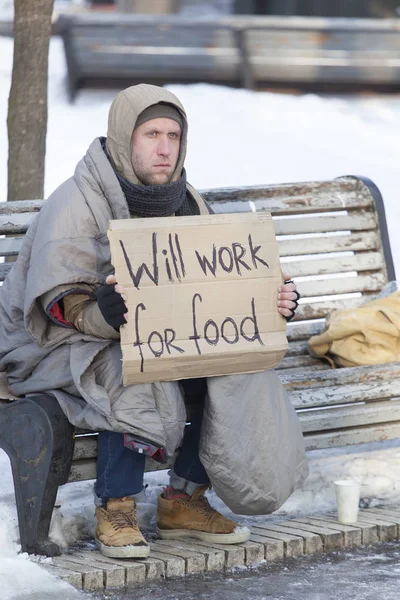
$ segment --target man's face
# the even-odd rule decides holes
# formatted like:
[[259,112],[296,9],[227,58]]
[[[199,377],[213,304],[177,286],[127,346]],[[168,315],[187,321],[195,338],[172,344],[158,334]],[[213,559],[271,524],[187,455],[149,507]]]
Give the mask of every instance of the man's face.
[[144,123],[134,130],[132,137],[132,153],[131,157],[133,169],[141,182],[146,185],[163,184],[170,183],[175,170],[180,150],[181,130],[180,125],[172,119],[166,118],[155,118]]

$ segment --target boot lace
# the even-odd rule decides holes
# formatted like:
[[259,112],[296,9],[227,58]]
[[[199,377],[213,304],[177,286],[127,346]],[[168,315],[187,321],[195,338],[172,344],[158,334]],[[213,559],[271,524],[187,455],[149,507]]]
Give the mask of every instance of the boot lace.
[[192,509],[201,514],[205,516],[211,516],[215,514],[219,515],[218,511],[212,507],[209,503],[208,499],[204,496],[203,496],[195,500],[191,500],[179,499],[176,501],[186,506],[189,505]]
[[108,519],[111,524],[116,530],[120,530],[128,528],[137,527],[137,521],[133,513],[129,513],[120,511],[107,511],[108,515]]

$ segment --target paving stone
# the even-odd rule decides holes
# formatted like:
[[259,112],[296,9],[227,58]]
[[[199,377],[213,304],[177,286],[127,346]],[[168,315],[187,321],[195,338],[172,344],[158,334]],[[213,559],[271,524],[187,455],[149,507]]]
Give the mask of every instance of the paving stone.
[[310,524],[307,519],[297,519],[284,522],[285,526],[289,528],[293,526],[301,530],[309,531],[313,533],[317,533],[322,538],[325,551],[329,551],[339,549],[342,547],[342,536],[340,532],[327,528],[327,527]]
[[344,547],[356,547],[361,545],[362,541],[362,533],[361,529],[355,526],[339,523],[324,517],[313,517],[309,519],[310,523],[318,525],[322,525],[335,530],[342,532],[342,541]]
[[151,548],[169,554],[183,558],[185,560],[186,568],[186,575],[204,572],[206,569],[206,559],[204,554],[183,549],[184,548],[179,547],[179,541],[176,541],[174,546],[162,544],[162,541],[158,541],[152,544]]
[[323,545],[321,537],[319,535],[306,531],[293,527],[289,529],[279,523],[273,524],[269,522],[267,526],[262,526],[268,536],[270,532],[279,532],[299,537],[303,540],[303,548],[304,554],[315,554],[323,551]]
[[208,571],[221,571],[225,568],[256,564],[264,559],[269,561],[308,554],[314,554],[324,550],[329,551],[340,548],[400,539],[400,507],[378,507],[359,511],[359,521],[351,525],[339,523],[336,512],[299,519],[253,526],[249,542],[237,545],[213,544],[192,540],[159,540],[151,544],[151,556],[146,559],[111,559],[96,551],[80,551],[54,558],[52,563],[40,564],[42,568],[66,581],[75,587],[86,591],[114,587],[118,587],[166,577],[176,577]]
[[250,540],[262,544],[264,553],[264,558],[267,562],[285,558],[285,554],[283,541],[269,537],[265,535],[258,535],[255,533],[251,533]]
[[366,522],[376,524],[378,529],[379,541],[392,541],[398,539],[398,527],[396,523],[392,522],[388,519],[381,518],[367,511],[361,510],[359,512],[358,521],[362,522]]
[[373,510],[375,511],[376,510],[388,512],[391,514],[393,514],[393,516],[400,517],[400,507],[392,507],[388,506],[390,507],[377,507],[373,509],[366,509],[369,511]]
[[150,544],[151,552],[152,557],[160,559],[164,562],[164,576],[167,578],[176,577],[185,575],[186,571],[186,564],[184,559],[178,556],[174,556],[167,553],[161,552],[157,549],[158,550],[153,549],[152,544]]
[[[357,527],[361,530],[362,534],[362,545],[368,545],[378,543],[379,539],[378,528],[376,524],[365,522],[367,521],[358,521],[352,525]],[[336,513],[334,514],[329,513],[325,516],[334,522],[339,522]]]
[[245,550],[243,545],[212,544],[199,541],[198,540],[198,544],[203,547],[210,548],[214,548],[218,550],[223,550],[225,554],[225,567],[229,568],[237,566],[243,566],[245,563]]
[[[128,585],[130,584],[144,582],[146,578],[146,566],[142,563],[138,563],[137,559],[118,559],[106,557],[101,552],[97,551],[80,552],[76,553],[76,556],[80,557],[85,561],[87,556],[91,559],[95,559],[97,563],[103,564],[105,569],[108,564],[110,572],[106,574],[106,583],[105,587],[119,587],[122,585]],[[117,569],[123,569],[124,573],[124,583],[115,585],[112,584],[113,574],[110,567]],[[118,575],[114,572],[114,578]]]
[[158,544],[169,546],[175,548],[180,548],[194,552],[200,553],[204,555],[206,562],[206,571],[219,571],[223,570],[225,563],[225,554],[223,550],[218,550],[214,548],[197,545],[196,541],[176,540],[158,540]]
[[304,548],[303,539],[290,533],[274,532],[265,528],[261,526],[253,526],[251,530],[253,535],[254,533],[259,539],[256,541],[262,541],[262,535],[270,539],[281,540],[284,545],[284,557],[294,557],[298,556],[303,555]]
[[165,571],[165,563],[163,560],[153,557],[155,556],[150,556],[149,558],[137,560],[138,564],[144,564],[146,571],[146,580],[158,580],[163,578],[166,576]]
[[103,570],[104,578],[104,589],[123,587],[126,582],[126,576],[125,565],[123,566],[117,564],[111,559],[106,559],[100,552],[94,551],[83,551],[74,553],[73,558],[86,565],[91,566]]
[[92,590],[99,590],[104,588],[104,572],[102,568],[93,567],[82,563],[82,560],[75,561],[72,554],[53,558],[53,564],[77,573],[81,573],[82,579],[82,589],[87,591]]
[[400,511],[395,511],[383,508],[378,507],[367,510],[368,514],[375,515],[386,520],[397,524],[397,539],[400,539]]
[[78,589],[82,589],[83,581],[82,573],[74,571],[52,564],[40,563],[39,567],[46,569],[50,573],[55,576],[65,581],[71,585]]
[[239,545],[245,549],[245,565],[253,565],[259,563],[265,559],[265,551],[263,543],[258,543],[254,541],[248,541]]

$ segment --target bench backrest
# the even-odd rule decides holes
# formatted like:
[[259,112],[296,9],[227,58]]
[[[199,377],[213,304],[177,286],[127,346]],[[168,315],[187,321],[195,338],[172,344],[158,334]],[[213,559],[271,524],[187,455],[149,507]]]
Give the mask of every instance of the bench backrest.
[[[269,211],[272,215],[279,244],[282,268],[294,277],[301,293],[302,300],[293,323],[289,325],[289,340],[293,342],[306,340],[312,335],[322,330],[324,317],[334,309],[356,307],[379,292],[388,281],[396,279],[388,237],[383,201],[378,188],[369,180],[356,177],[343,177],[330,181],[220,189],[204,191],[203,194],[216,213]],[[43,200],[0,202],[0,235],[7,235],[0,242],[0,257],[17,255],[23,242],[23,237],[11,237],[15,234],[23,234],[43,204]],[[12,268],[12,262],[0,264],[0,282]]]
[[343,177],[332,181],[265,186],[211,191],[203,195],[211,203],[215,212],[243,212],[268,210],[272,214],[279,243],[282,267],[295,277],[303,299],[295,320],[299,323],[292,334],[291,338],[308,336],[315,329],[310,321],[322,319],[335,308],[349,308],[359,306],[365,299],[378,293],[388,281],[395,278],[382,197],[377,187],[367,179],[355,177]]

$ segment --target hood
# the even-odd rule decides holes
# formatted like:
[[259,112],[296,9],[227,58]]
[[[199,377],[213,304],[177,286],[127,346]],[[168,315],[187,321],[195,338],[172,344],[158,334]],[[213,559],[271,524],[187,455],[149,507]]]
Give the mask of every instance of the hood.
[[131,159],[131,138],[138,116],[146,109],[154,104],[163,103],[171,104],[181,113],[183,121],[183,129],[181,139],[180,151],[177,164],[172,181],[176,181],[180,178],[186,155],[188,128],[186,114],[182,105],[175,95],[163,88],[148,84],[140,84],[128,88],[120,92],[115,98],[110,108],[109,114],[106,146],[115,168],[125,179],[135,184],[141,184],[132,166]]

